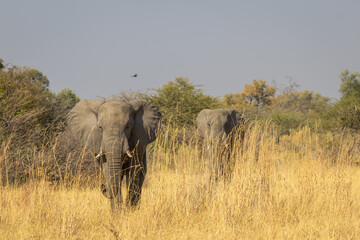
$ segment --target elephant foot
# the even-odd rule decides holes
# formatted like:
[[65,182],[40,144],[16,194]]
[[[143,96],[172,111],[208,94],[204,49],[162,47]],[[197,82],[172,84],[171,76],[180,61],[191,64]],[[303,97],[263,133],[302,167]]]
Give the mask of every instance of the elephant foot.
[[121,194],[116,195],[113,199],[110,199],[111,208],[113,211],[118,210],[123,210],[124,206],[123,207],[123,202]]
[[112,193],[111,195],[107,188],[105,184],[101,184],[100,189],[101,192],[106,198],[113,199],[114,197]]
[[100,188],[100,192],[101,191],[103,195],[107,195],[107,190],[105,184],[101,184]]
[[139,206],[140,196],[139,194],[134,194],[128,193],[130,194],[127,200],[126,205],[131,208],[137,208],[135,207]]

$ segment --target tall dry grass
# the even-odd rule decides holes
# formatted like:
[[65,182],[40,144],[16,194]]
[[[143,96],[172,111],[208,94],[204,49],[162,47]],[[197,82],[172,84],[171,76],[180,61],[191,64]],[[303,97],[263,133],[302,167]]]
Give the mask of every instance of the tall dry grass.
[[[83,183],[81,174],[74,178],[66,178],[55,184],[47,181],[46,177],[34,179],[26,184],[17,187],[7,183],[0,187],[0,239],[7,239],[360,239],[360,171],[356,164],[359,158],[358,145],[360,140],[347,134],[318,134],[305,127],[283,137],[277,145],[277,133],[271,126],[254,123],[247,133],[243,142],[236,141],[231,160],[231,179],[223,179],[215,183],[209,180],[210,176],[207,166],[206,146],[202,146],[196,133],[184,129],[176,130],[164,130],[151,148],[147,177],[144,186],[140,206],[135,209],[123,208],[112,214],[108,199],[104,198],[96,185]],[[0,161],[6,161],[6,152],[1,152]],[[33,155],[41,161],[42,156]]]

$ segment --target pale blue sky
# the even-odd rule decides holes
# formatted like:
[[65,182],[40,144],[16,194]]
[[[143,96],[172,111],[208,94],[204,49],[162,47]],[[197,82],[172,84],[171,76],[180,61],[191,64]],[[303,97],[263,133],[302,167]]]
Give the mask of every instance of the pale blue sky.
[[[337,75],[346,68],[352,71],[360,71],[360,1],[310,0],[240,1],[113,1],[67,0],[63,1],[39,0],[2,0],[0,6],[0,58],[15,65],[30,65],[46,74],[50,81],[50,89],[57,92],[64,88],[71,88],[82,98],[106,97],[124,90],[145,90],[149,88],[157,88],[179,76],[188,77],[193,83],[203,85],[204,92],[215,96],[222,96],[227,93],[241,92],[245,83],[251,83],[253,79],[263,79],[270,83],[274,81],[280,86],[288,85],[289,77],[301,86],[300,90],[308,89],[316,91],[326,96],[338,98],[340,81]],[[131,78],[132,73],[138,73],[139,78]]]

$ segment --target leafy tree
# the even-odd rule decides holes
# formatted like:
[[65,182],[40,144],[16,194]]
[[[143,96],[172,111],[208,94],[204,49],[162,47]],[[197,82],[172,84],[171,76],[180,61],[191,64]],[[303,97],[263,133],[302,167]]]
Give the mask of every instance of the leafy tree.
[[346,69],[342,72],[341,72],[339,76],[341,81],[340,90],[339,90],[342,95],[343,98],[353,97],[360,98],[360,73],[358,72],[357,72],[349,73],[351,72],[347,69]]
[[228,93],[230,94],[226,94],[223,99],[224,104],[227,108],[231,108],[240,109],[245,108],[249,106],[249,102],[245,99],[242,93]]
[[265,80],[253,80],[253,84],[245,84],[243,93],[242,94],[244,99],[248,100],[249,103],[254,104],[258,107],[263,106],[270,105],[271,103],[271,98],[274,97],[276,91],[276,87],[267,84]]
[[338,102],[336,103],[334,107],[331,111],[329,115],[329,118],[333,120],[332,127],[343,129],[350,129],[358,131],[360,130],[360,99],[355,97],[346,97],[348,98],[343,98]]
[[187,124],[192,124],[197,115],[202,109],[209,108],[209,109],[218,107],[221,104],[218,98],[203,94],[202,90],[198,88],[199,86],[195,85],[190,82],[188,78],[177,77],[174,81],[170,81],[161,88],[155,89],[155,94],[151,95],[149,98],[150,101],[159,108],[163,116],[163,120],[167,123],[173,124],[175,126],[183,126]]
[[30,77],[33,81],[35,81],[39,82],[43,84],[43,86],[47,88],[49,85],[49,81],[47,77],[48,76],[43,75],[43,73],[36,69],[31,69],[27,71],[29,72],[28,73]]
[[289,110],[295,112],[300,112],[305,114],[320,113],[324,111],[330,107],[330,98],[322,96],[319,92],[314,93],[314,92],[310,90],[305,90],[303,91],[295,91],[282,93],[277,96],[273,98],[273,108],[277,108],[281,110]]
[[271,104],[271,98],[273,98],[275,94],[276,88],[270,85],[267,85],[265,80],[253,80],[253,84],[245,84],[244,89],[242,93],[231,93],[224,95],[223,102],[226,107],[240,109],[245,108],[249,108],[253,106],[259,107],[262,106],[266,106]]
[[227,108],[234,108],[239,110],[243,112],[248,120],[257,118],[258,119],[264,118],[267,114],[268,109],[271,105],[271,99],[274,97],[276,89],[275,87],[267,84],[265,80],[253,80],[253,84],[245,84],[243,92],[239,93],[230,93],[225,95],[223,99],[223,105]]
[[3,71],[0,71],[0,131],[1,141],[11,139],[12,147],[24,147],[41,143],[47,135],[49,137],[63,130],[65,125],[65,117],[70,108],[80,99],[69,89],[61,91],[57,96],[47,88],[49,81],[40,71],[23,67],[14,66]]
[[3,59],[0,59],[0,70],[4,69],[5,67],[3,63],[4,63]]
[[[77,144],[66,137],[65,125],[65,119],[68,112],[78,99],[74,93],[70,90],[64,90],[57,95],[51,92],[44,83],[48,82],[47,78],[42,78],[44,75],[37,70],[35,71],[26,67],[11,66],[0,71],[0,149],[2,153],[6,148],[7,156],[7,161],[0,161],[0,184],[5,181],[15,183],[25,182],[29,175],[29,166],[36,168],[36,166],[46,167],[46,176],[52,179],[56,176],[64,176],[64,172],[68,165],[67,160],[69,151],[74,148]],[[41,160],[33,157],[34,151],[41,151]],[[62,137],[59,143],[58,136]],[[61,169],[62,173],[58,173]]]
[[360,73],[356,72],[350,73],[349,69],[345,69],[339,76],[341,82],[339,91],[342,95],[341,99],[335,103],[333,108],[331,110],[327,115],[328,120],[328,124],[331,128],[336,129],[348,129],[358,131],[360,131]]
[[65,88],[57,94],[57,98],[60,102],[69,106],[69,108],[72,108],[77,103],[81,100],[80,99],[71,89],[67,88]]
[[3,140],[12,137],[12,143],[17,146],[29,144],[35,144],[40,142],[42,137],[53,117],[52,109],[53,103],[52,95],[47,91],[41,83],[33,81],[31,75],[26,68],[21,68],[16,66],[6,71],[0,71],[0,131]]
[[287,110],[283,110],[281,111],[273,112],[268,115],[266,119],[268,119],[278,127],[279,133],[280,135],[289,134],[291,129],[295,129],[299,127],[301,124],[306,122],[306,115],[298,112],[294,112]]

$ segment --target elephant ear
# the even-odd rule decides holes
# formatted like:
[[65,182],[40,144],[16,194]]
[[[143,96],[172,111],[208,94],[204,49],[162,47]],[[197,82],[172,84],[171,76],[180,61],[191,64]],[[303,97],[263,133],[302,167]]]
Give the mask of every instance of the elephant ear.
[[137,99],[130,102],[129,103],[135,111],[135,126],[133,127],[129,143],[130,144],[130,148],[145,146],[155,140],[157,134],[158,126],[161,116],[161,114],[157,108],[149,102],[145,100],[141,99]]
[[96,154],[100,153],[100,147],[102,139],[102,134],[101,130],[97,127],[97,115],[99,107],[104,103],[104,101],[88,100],[82,100],[76,104],[74,108],[69,112],[68,117],[68,123],[70,130],[72,136],[76,139],[83,145],[85,146]]
[[244,119],[241,113],[238,111],[234,109],[230,109],[229,112],[229,113],[231,117],[231,122],[232,128],[237,126],[241,123],[244,122]]

